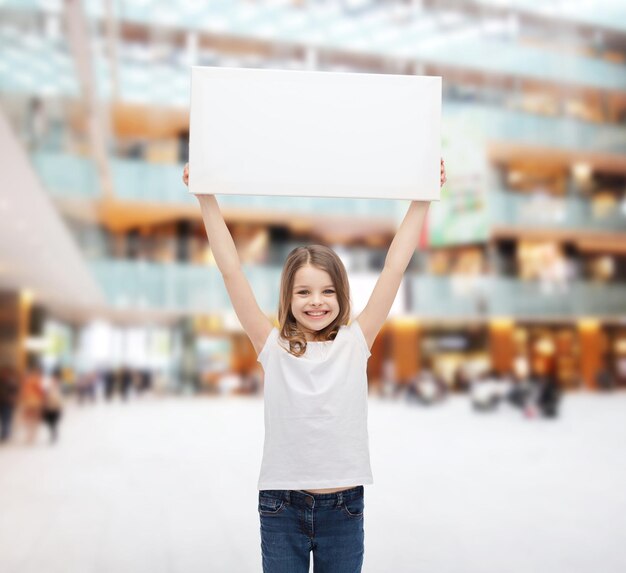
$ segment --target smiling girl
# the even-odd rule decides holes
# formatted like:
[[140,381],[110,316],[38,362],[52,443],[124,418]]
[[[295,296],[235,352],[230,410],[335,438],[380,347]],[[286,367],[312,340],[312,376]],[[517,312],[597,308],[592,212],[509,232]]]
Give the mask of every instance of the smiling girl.
[[[265,315],[259,307],[242,269],[235,246],[214,195],[197,195],[209,241],[234,309],[257,353],[265,373],[264,396],[265,439],[258,488],[263,572],[268,573],[308,573],[312,551],[315,573],[356,573],[361,571],[364,553],[364,485],[372,484],[367,426],[367,363],[372,345],[390,310],[409,262],[416,248],[429,202],[413,201],[390,246],[383,269],[366,306],[356,319],[351,321],[349,285],[345,267],[335,252],[326,246],[314,245],[299,247],[290,252],[285,262],[281,276],[277,328]],[[440,185],[446,180],[444,163],[442,159]],[[182,175],[188,185],[189,165]]]

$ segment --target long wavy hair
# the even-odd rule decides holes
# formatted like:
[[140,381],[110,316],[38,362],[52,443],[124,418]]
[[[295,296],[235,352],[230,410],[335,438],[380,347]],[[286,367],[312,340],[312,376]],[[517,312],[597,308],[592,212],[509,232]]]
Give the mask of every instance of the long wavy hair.
[[323,245],[311,245],[294,248],[289,254],[285,262],[281,275],[278,316],[280,337],[290,344],[288,350],[293,356],[300,357],[306,352],[307,342],[303,331],[299,328],[291,309],[292,296],[296,272],[302,267],[310,265],[328,273],[334,285],[339,307],[339,314],[331,323],[316,334],[316,339],[320,341],[334,340],[341,326],[347,324],[350,316],[350,299],[349,284],[346,270],[341,260],[333,250]]

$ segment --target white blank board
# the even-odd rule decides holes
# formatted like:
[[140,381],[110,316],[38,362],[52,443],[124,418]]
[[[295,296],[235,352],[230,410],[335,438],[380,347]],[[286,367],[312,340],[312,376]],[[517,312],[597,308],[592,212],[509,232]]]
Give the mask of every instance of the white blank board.
[[224,194],[439,200],[440,155],[441,77],[424,76],[193,67],[191,90],[189,192],[196,194]]

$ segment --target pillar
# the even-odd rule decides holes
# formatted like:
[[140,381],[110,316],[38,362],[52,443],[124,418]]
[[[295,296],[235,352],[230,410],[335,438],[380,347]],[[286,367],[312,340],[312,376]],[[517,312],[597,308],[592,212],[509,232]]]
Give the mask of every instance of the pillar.
[[590,389],[596,388],[596,375],[601,366],[605,342],[603,334],[598,321],[593,319],[583,319],[578,322],[578,328],[580,344],[580,367],[582,382],[583,386]]
[[414,377],[419,372],[421,363],[420,358],[420,333],[418,324],[414,320],[406,319],[397,319],[392,321],[390,332],[391,340],[391,357],[394,363],[396,376],[396,381],[401,384]]
[[491,367],[498,373],[504,374],[512,372],[515,358],[514,323],[512,319],[494,319],[489,322],[489,350]]

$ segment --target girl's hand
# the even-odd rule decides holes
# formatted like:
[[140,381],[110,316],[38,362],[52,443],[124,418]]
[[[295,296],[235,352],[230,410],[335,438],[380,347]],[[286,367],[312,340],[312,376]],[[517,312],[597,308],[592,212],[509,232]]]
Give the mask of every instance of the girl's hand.
[[184,184],[188,186],[189,178],[189,163],[187,163],[184,168],[182,179],[184,183]]

